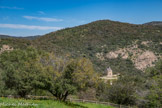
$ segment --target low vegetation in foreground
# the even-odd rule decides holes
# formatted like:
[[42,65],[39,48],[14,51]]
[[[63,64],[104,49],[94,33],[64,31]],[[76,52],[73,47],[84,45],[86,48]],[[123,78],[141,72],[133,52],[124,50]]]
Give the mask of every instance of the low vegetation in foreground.
[[30,108],[113,108],[113,107],[100,104],[84,103],[75,103],[63,102],[52,100],[33,100],[17,99],[1,98],[0,99],[0,108],[4,108],[8,107],[10,108],[14,107],[19,108],[25,108],[23,107]]

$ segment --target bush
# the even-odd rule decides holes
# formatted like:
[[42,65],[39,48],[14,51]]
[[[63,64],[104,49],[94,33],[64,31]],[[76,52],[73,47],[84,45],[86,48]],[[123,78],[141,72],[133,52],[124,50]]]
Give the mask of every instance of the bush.
[[92,88],[88,88],[86,91],[82,91],[78,92],[78,95],[79,99],[93,100],[97,100],[96,97],[96,89]]

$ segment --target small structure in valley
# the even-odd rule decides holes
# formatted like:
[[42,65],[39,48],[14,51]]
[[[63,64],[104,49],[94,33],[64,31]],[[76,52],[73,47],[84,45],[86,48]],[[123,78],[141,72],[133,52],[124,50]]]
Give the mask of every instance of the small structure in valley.
[[107,75],[102,77],[99,77],[102,79],[106,81],[110,80],[110,84],[112,85],[112,80],[117,80],[119,75],[120,74],[113,74],[112,70],[109,66],[107,69]]

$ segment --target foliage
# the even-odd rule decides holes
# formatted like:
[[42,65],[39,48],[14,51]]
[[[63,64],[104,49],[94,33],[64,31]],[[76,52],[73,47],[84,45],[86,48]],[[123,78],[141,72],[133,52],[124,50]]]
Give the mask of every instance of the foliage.
[[5,88],[4,81],[2,79],[2,70],[0,68],[0,94],[4,93],[3,92],[4,86]]
[[149,77],[153,77],[160,76],[162,75],[162,60],[159,60],[155,65],[155,67],[149,68],[145,71],[149,74]]
[[23,97],[25,97],[33,88],[34,84],[36,81],[37,76],[41,70],[41,67],[39,63],[38,62],[39,58],[39,54],[38,51],[32,48],[28,48],[27,50],[16,50],[9,52],[5,52],[0,55],[0,62],[1,60],[0,66],[3,72],[4,72],[3,81],[5,82],[5,86],[10,89],[14,89],[17,93],[19,95]]
[[155,67],[150,68],[145,71],[148,73],[149,78],[146,84],[146,87],[150,89],[149,93],[147,94],[146,99],[148,101],[147,104],[148,107],[153,108],[162,106],[162,60],[160,60],[156,63]]
[[[94,22],[84,25],[72,28],[68,28],[47,34],[45,36],[39,37],[34,40],[30,40],[17,38],[4,38],[0,39],[0,47],[5,44],[10,46],[14,48],[14,51],[10,52],[5,52],[0,55],[0,75],[0,90],[2,95],[6,92],[16,92],[20,95],[24,95],[34,91],[39,91],[43,92],[48,91],[61,100],[65,100],[68,95],[73,94],[80,91],[84,93],[89,92],[94,88],[96,92],[96,97],[100,100],[111,101],[116,103],[125,104],[136,104],[140,107],[157,107],[161,106],[162,100],[161,96],[162,84],[162,78],[161,73],[162,68],[161,61],[155,64],[155,67],[147,69],[145,73],[135,68],[134,63],[129,59],[123,59],[119,57],[115,59],[109,59],[105,57],[108,52],[112,51],[132,45],[136,40],[136,43],[140,49],[152,51],[160,57],[162,53],[161,45],[162,39],[162,27],[158,26],[144,25],[137,25],[125,23],[116,22],[107,20],[103,20]],[[120,73],[121,77],[117,82],[113,82],[112,86],[101,81],[99,81],[96,74],[94,74],[94,70],[98,72],[103,74],[105,69],[109,66],[112,68],[114,73]],[[104,60],[101,60],[96,57],[96,53],[102,53],[105,58]],[[148,46],[142,45],[142,41],[149,41]],[[41,52],[37,50],[32,48],[27,47],[32,46],[40,50],[44,50],[46,52]],[[7,88],[11,90],[7,91]],[[55,54],[51,53],[54,52]]]
[[132,82],[128,82],[126,83],[118,81],[116,82],[106,90],[105,89],[103,96],[104,94],[104,100],[110,101],[117,104],[132,105],[134,105],[136,101],[136,97],[135,95],[136,89]]
[[[100,73],[103,73],[106,68],[112,63],[114,67],[119,60],[121,64],[122,65],[126,67],[130,67],[129,63],[122,59],[116,60],[111,61],[111,60],[105,58],[105,60],[101,61],[96,57],[96,53],[101,53],[105,56],[107,52],[113,51],[119,48],[123,48],[129,46],[127,45],[132,45],[133,42],[137,41],[137,45],[144,50],[149,50],[155,52],[157,55],[162,53],[162,48],[160,43],[162,40],[162,27],[158,26],[144,25],[137,25],[106,20],[99,20],[101,21],[96,21],[85,25],[77,26],[79,27],[68,28],[54,32],[52,32],[43,36],[39,37],[34,40],[30,40],[19,38],[14,38],[0,39],[0,48],[2,44],[7,44],[14,48],[18,48],[23,49],[31,45],[40,49],[43,50],[50,52],[55,52],[56,55],[59,55],[64,56],[68,54],[69,56],[74,58],[79,57],[83,57],[83,56],[88,58],[93,62],[95,70],[96,71]],[[142,41],[150,41],[151,43],[147,46],[141,45]],[[115,67],[114,72],[119,72],[120,68],[121,67]],[[138,71],[133,68],[129,68],[129,72],[133,72]],[[123,71],[127,73],[128,69],[123,67]]]
[[47,53],[40,51],[37,50],[31,47],[30,47],[25,50],[15,50],[8,52],[3,52],[0,56],[0,62],[1,60],[0,66],[3,72],[3,81],[5,82],[5,86],[9,89],[15,90],[20,97],[25,97],[26,95],[30,93],[34,90],[39,89],[47,90],[49,92],[58,99],[64,101],[65,101],[68,95],[76,93],[76,91],[82,90],[86,90],[87,87],[91,87],[95,85],[95,76],[93,68],[91,61],[85,58],[72,59],[60,57],[56,57],[53,53]]
[[55,57],[54,55],[50,54],[48,58],[44,59],[42,57],[42,62],[44,65],[44,72],[41,77],[40,80],[41,83],[42,81],[42,85],[39,85],[37,86],[48,91],[54,96],[58,99],[64,102],[68,95],[73,94],[77,91],[81,90],[82,89],[86,89],[86,87],[88,87],[92,86],[93,82],[94,71],[92,65],[92,64],[89,60],[84,58],[75,60],[67,60],[60,57]]
[[[68,28],[47,34],[34,40],[34,45],[38,48],[42,49],[46,51],[53,51],[56,53],[54,54],[63,55],[69,54],[69,55],[74,58],[79,57],[86,57],[90,59],[93,62],[95,70],[100,73],[104,72],[105,69],[112,64],[115,68],[114,71],[116,73],[122,71],[119,71],[121,67],[115,67],[116,66],[115,64],[119,62],[122,63],[119,65],[123,66],[128,67],[121,70],[127,72],[128,74],[128,70],[127,68],[129,68],[129,72],[134,72],[134,73],[138,72],[138,70],[130,67],[131,63],[122,59],[116,60],[110,60],[105,57],[105,60],[101,60],[96,57],[96,53],[103,53],[104,57],[108,52],[116,50],[120,48],[123,48],[133,44],[136,40],[137,41],[137,45],[144,50],[149,50],[154,52],[158,54],[161,54],[162,48],[160,44],[162,40],[162,27],[146,25],[137,25],[125,23],[123,23],[107,20],[103,20],[99,21],[96,21],[85,25],[77,26],[79,27]],[[142,42],[143,41],[149,41],[153,42],[148,46],[145,46],[141,44]]]
[[96,89],[94,88],[88,88],[87,90],[78,92],[77,96],[78,96],[79,99],[92,100],[97,100],[96,97]]
[[96,93],[96,98],[101,101],[107,101],[107,99],[105,99],[105,95],[106,97],[105,93],[109,88],[109,84],[104,82],[103,80],[99,80],[97,84]]
[[15,49],[25,49],[30,46],[32,45],[32,41],[30,40],[18,38],[0,38],[0,47],[1,49],[2,45],[9,45],[9,46],[14,48]]

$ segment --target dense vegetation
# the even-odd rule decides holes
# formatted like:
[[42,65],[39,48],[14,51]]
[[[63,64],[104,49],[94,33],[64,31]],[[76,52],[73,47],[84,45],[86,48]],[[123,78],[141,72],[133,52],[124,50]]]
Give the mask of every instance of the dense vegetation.
[[[133,66],[133,62],[132,64],[131,61],[126,61],[130,63],[126,63],[123,59],[111,61],[113,60],[106,58],[104,59],[106,60],[101,60],[96,57],[97,52],[98,53],[103,53],[104,57],[108,52],[113,51],[119,48],[123,48],[133,44],[135,41],[139,41],[137,43],[141,49],[149,50],[161,54],[162,48],[160,44],[162,40],[162,27],[145,25],[136,25],[125,23],[116,22],[107,20],[101,20],[103,21],[98,21],[94,22],[84,25],[72,28],[69,28],[55,32],[50,33],[46,35],[36,39],[35,41],[37,47],[46,51],[53,51],[58,54],[68,54],[73,57],[84,56],[85,56],[91,60],[95,66],[94,66],[96,71],[102,73],[109,66],[117,66],[115,65],[110,65],[118,63],[126,67],[121,71],[121,68],[118,67],[114,68],[116,69],[112,68],[116,74],[116,72],[130,71],[126,73],[128,73],[132,71],[136,73],[139,70],[136,70]],[[142,45],[142,41],[150,41],[153,43],[148,47]],[[132,66],[128,66],[128,65],[132,65]]]
[[150,90],[145,99],[147,99],[149,101],[148,106],[149,107],[161,107],[162,105],[162,60],[160,60],[160,61],[156,63],[155,67],[150,68],[146,71],[147,73],[148,78],[145,85],[147,89],[149,89]]
[[158,60],[160,61],[156,63],[155,67],[149,68],[146,71],[145,75],[139,76],[140,75],[130,76],[124,76],[119,79],[111,86],[106,86],[105,88],[104,84],[101,83],[99,87],[97,89],[97,95],[100,100],[104,101],[108,100],[115,103],[119,104],[123,104],[130,105],[128,104],[135,105],[136,105],[141,108],[160,108],[162,105],[162,83],[162,60]]
[[19,38],[24,39],[33,40],[39,37],[40,37],[40,35],[32,36],[28,36],[24,37],[18,36],[17,37],[6,35],[1,35],[0,33],[0,38]]
[[[134,105],[142,108],[146,107],[159,108],[162,104],[162,75],[162,63],[159,57],[156,64],[155,62],[155,67],[148,68],[143,72],[135,68],[134,63],[129,59],[123,59],[120,57],[113,59],[106,58],[102,60],[96,57],[96,53],[102,53],[104,57],[108,52],[117,50],[119,48],[124,48],[136,42],[136,43],[140,49],[152,51],[157,55],[162,55],[162,27],[149,25],[137,25],[106,20],[102,21],[98,21],[88,24],[72,28],[68,28],[47,34],[45,36],[39,37],[34,40],[30,40],[15,38],[0,38],[0,47],[5,44],[14,48],[14,51],[4,52],[0,55],[0,95],[17,95],[24,97],[29,94],[36,95],[47,95],[56,97],[58,100],[65,101],[68,96],[74,95],[80,98],[114,102],[112,103],[127,105]],[[114,73],[120,73],[120,76],[118,80],[113,81],[113,85],[111,87],[109,82],[106,83],[98,78],[104,71],[109,66],[112,68]],[[148,46],[141,45],[143,41],[151,41]]]
[[1,49],[2,45],[8,45],[14,48],[15,49],[23,49],[27,48],[27,47],[32,45],[32,42],[30,40],[15,38],[0,38],[0,47]]
[[6,95],[5,91],[10,89],[14,91],[13,95],[14,94],[17,94],[22,97],[24,97],[29,94],[30,94],[32,90],[39,89],[45,90],[49,92],[59,100],[65,101],[68,95],[73,94],[77,91],[84,89],[88,87],[94,86],[95,82],[94,78],[95,74],[93,69],[92,64],[88,59],[84,58],[79,58],[75,60],[60,57],[56,57],[53,53],[48,53],[35,50],[37,49],[30,48],[25,49],[27,50],[15,50],[11,52],[5,52],[0,55],[0,59],[1,63],[0,63],[2,79],[2,83],[5,87],[1,86],[1,92]]
[[118,80],[114,81],[112,86],[108,81],[107,83],[100,80],[96,73],[94,73],[93,66],[89,59],[83,58],[72,59],[68,57],[63,57],[57,56],[53,53],[48,53],[43,51],[37,50],[31,47],[26,48],[28,49],[21,50],[19,49],[8,52],[3,52],[0,56],[0,62],[1,60],[0,67],[0,85],[1,83],[0,92],[1,96],[10,95],[18,95],[24,98],[29,94],[34,95],[46,95],[53,96],[57,99],[64,102],[69,95],[76,95],[80,98],[87,99],[93,99],[103,101],[107,101],[112,102],[117,104],[130,105],[135,105],[141,107],[141,108],[146,107],[151,107],[153,108],[162,106],[162,97],[161,93],[162,89],[161,85],[162,81],[162,61],[160,60],[156,63],[155,67],[149,68],[146,70],[146,74],[122,75]]
[[[8,44],[14,47],[15,48],[24,48],[27,46],[33,45],[34,47],[50,52],[55,52],[56,55],[64,55],[62,56],[68,55],[74,58],[79,57],[86,57],[90,59],[93,63],[96,71],[100,73],[104,73],[104,70],[109,66],[113,67],[114,73],[122,73],[123,71],[127,71],[127,73],[131,72],[131,71],[136,73],[138,70],[134,68],[133,62],[132,64],[130,60],[126,61],[122,59],[118,60],[113,60],[106,58],[103,60],[98,59],[96,56],[97,53],[102,53],[104,57],[108,52],[113,51],[119,48],[123,48],[133,44],[135,40],[139,47],[140,48],[144,50],[148,50],[152,51],[156,54],[161,54],[162,48],[160,42],[162,42],[162,27],[158,26],[146,25],[137,25],[125,23],[116,22],[108,20],[100,20],[102,21],[98,21],[72,28],[68,28],[54,32],[52,32],[43,36],[39,37],[32,41],[24,39],[8,39],[10,38],[5,39],[1,39],[0,46],[3,44]],[[151,41],[150,45],[148,47],[141,44],[144,41]],[[119,67],[114,67],[116,63],[118,63],[126,67],[121,70],[121,66]],[[127,65],[132,65],[130,66]]]

